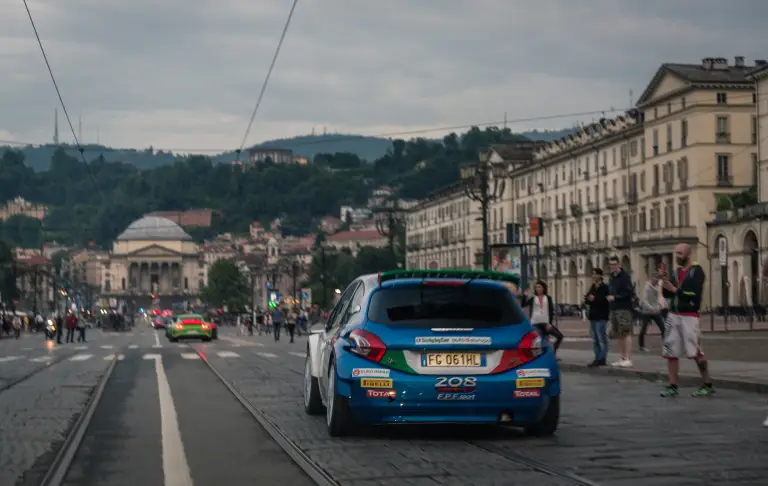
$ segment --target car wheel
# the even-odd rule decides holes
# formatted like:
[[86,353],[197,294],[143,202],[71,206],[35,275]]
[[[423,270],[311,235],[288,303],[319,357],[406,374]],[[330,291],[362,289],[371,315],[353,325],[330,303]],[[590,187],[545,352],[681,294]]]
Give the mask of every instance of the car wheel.
[[174,343],[178,342],[178,338],[169,338],[169,341],[173,343]]
[[311,359],[308,352],[307,354],[304,370],[304,404],[305,412],[309,415],[319,415],[323,410],[322,401],[319,390],[319,379],[311,375]]
[[347,397],[339,396],[336,391],[337,378],[335,363],[332,363],[329,370],[327,394],[326,417],[327,426],[329,435],[333,437],[342,437],[348,434],[350,421],[348,401]]
[[543,417],[537,423],[524,428],[529,435],[540,437],[553,435],[556,431],[559,424],[560,402],[560,396],[555,396],[549,398],[549,405]]

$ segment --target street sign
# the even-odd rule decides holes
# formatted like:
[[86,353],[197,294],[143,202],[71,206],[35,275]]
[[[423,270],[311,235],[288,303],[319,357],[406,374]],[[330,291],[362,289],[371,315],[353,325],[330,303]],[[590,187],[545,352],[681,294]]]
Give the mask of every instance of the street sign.
[[720,237],[718,240],[718,251],[719,263],[721,267],[727,267],[727,241],[725,237]]

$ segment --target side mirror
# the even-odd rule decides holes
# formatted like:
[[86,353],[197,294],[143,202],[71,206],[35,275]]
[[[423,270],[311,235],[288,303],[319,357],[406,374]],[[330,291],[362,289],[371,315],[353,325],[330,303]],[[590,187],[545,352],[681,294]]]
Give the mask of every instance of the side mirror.
[[321,334],[326,330],[325,327],[326,323],[317,323],[310,328],[310,333],[313,334]]

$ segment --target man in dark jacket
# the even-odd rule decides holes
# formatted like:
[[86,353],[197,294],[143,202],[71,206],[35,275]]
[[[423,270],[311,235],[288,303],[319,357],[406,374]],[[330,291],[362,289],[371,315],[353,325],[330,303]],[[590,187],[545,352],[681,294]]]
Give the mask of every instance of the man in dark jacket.
[[660,394],[664,397],[678,396],[679,358],[686,357],[695,361],[702,377],[703,383],[693,394],[696,398],[712,395],[714,391],[707,361],[701,349],[701,335],[699,321],[699,313],[706,276],[704,270],[696,262],[692,261],[692,250],[688,244],[679,244],[675,250],[675,256],[679,269],[672,275],[661,272],[663,296],[670,300],[669,313],[666,320],[663,350],[662,354],[667,360],[669,384]]
[[608,349],[608,341],[606,331],[607,322],[610,315],[610,308],[608,300],[609,292],[609,287],[603,281],[604,274],[602,269],[594,268],[592,274],[593,284],[585,297],[585,303],[589,306],[588,317],[590,324],[590,330],[593,343],[595,357],[593,362],[588,365],[590,367],[606,366],[606,361]]
[[617,367],[631,367],[632,337],[634,311],[633,313],[634,288],[630,276],[620,265],[618,256],[612,256],[609,260],[611,268],[611,278],[609,284],[609,294],[607,298],[611,308],[612,335],[617,338],[620,356],[620,360],[610,365]]

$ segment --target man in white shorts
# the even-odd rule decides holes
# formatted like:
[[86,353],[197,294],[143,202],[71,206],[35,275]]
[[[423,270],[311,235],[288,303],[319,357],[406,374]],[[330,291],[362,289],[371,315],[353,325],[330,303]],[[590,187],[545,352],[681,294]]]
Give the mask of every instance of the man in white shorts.
[[675,259],[679,267],[671,277],[666,271],[661,272],[663,296],[670,300],[669,311],[665,324],[665,332],[662,355],[667,361],[669,384],[661,393],[661,397],[674,397],[678,395],[679,359],[684,357],[695,361],[703,379],[703,384],[691,395],[695,397],[704,397],[712,395],[714,391],[707,361],[701,349],[701,335],[699,323],[699,312],[706,275],[702,268],[691,259],[692,254],[691,247],[686,244],[678,244],[675,249]]

